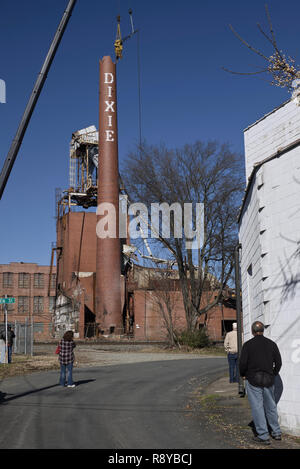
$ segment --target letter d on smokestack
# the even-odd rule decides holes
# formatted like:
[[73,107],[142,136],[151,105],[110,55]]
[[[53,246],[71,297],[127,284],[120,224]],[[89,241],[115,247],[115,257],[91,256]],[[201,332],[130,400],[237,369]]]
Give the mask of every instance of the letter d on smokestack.
[[[119,225],[119,184],[118,151],[117,110],[116,66],[110,57],[106,56],[100,62],[100,85],[99,108],[99,154],[98,177],[98,190],[97,233],[103,232],[106,220],[109,220],[108,236],[97,236],[96,285],[96,318],[105,334],[112,333],[120,334],[122,325],[121,308],[121,287],[120,283],[121,263],[120,242],[118,229]],[[108,213],[110,206],[114,209]]]

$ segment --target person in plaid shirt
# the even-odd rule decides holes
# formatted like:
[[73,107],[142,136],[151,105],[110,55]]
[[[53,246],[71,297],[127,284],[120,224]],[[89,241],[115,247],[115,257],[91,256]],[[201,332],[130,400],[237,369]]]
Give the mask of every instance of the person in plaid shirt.
[[62,339],[59,344],[60,349],[59,351],[60,373],[60,385],[66,386],[66,375],[68,371],[67,387],[75,387],[75,384],[73,383],[73,379],[72,375],[74,359],[74,353],[73,351],[76,346],[75,342],[73,340],[73,331],[67,331],[64,335]]

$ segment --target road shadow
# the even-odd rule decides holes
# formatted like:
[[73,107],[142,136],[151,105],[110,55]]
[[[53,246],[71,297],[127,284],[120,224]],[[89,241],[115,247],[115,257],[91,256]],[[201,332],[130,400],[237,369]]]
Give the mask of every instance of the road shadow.
[[[2,405],[10,401],[12,401],[25,396],[34,394],[47,390],[57,387],[63,387],[58,383],[53,385],[49,386],[42,387],[37,389],[30,390],[23,393],[13,395],[5,393],[4,393],[0,391],[0,405]],[[94,379],[89,379],[85,380],[73,381],[76,386],[75,388],[81,385],[86,384],[90,382],[97,381]],[[6,397],[6,396],[10,396],[11,397]]]
[[85,379],[87,380],[74,381],[74,383],[76,386],[76,387],[81,385],[84,384],[91,382],[96,381],[96,379]]

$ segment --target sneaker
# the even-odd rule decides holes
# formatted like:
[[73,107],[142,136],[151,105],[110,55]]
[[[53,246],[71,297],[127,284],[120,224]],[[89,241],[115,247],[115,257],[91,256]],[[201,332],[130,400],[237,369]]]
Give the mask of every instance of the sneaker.
[[75,384],[71,384],[73,385],[67,385],[68,388],[74,388],[75,386]]
[[263,445],[270,445],[270,440],[268,439],[264,440],[258,437],[259,436],[255,436],[251,439],[254,441]]
[[279,435],[271,435],[274,440],[281,441],[282,437],[281,438],[281,434],[277,434]]

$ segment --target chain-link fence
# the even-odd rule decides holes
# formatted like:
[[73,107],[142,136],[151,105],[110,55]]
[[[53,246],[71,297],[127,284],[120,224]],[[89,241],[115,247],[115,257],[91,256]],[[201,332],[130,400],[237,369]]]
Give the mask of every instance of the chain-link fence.
[[[15,336],[13,342],[12,352],[18,354],[33,355],[33,326],[31,322],[25,317],[25,321],[22,323],[16,321],[14,322],[10,322],[9,324]],[[6,323],[0,323],[0,327],[1,335],[4,339],[0,339],[0,354],[1,358],[0,360],[3,364],[5,361],[5,351]]]
[[31,323],[27,321],[23,323],[16,323],[14,327],[15,339],[14,338],[13,352],[17,354],[33,355],[33,328]]

